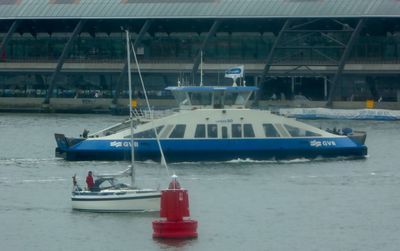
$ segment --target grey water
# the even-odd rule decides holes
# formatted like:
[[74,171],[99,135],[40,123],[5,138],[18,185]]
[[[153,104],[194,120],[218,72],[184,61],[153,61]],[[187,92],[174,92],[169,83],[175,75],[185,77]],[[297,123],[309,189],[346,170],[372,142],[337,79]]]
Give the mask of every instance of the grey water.
[[[189,190],[191,218],[199,221],[198,239],[182,241],[159,241],[152,238],[152,221],[159,218],[157,213],[88,213],[72,211],[70,201],[73,174],[77,174],[79,183],[83,184],[87,171],[102,172],[126,170],[128,162],[68,162],[54,157],[55,140],[53,134],[57,132],[72,136],[80,135],[85,127],[93,132],[118,122],[125,118],[105,115],[29,114],[0,114],[0,236],[1,250],[280,250],[399,250],[400,242],[400,135],[400,122],[315,120],[306,122],[322,128],[335,128],[350,127],[368,132],[367,141],[369,156],[364,159],[298,160],[277,162],[271,161],[259,162],[234,160],[222,163],[192,163],[170,164],[169,169],[178,175],[181,185]],[[157,162],[137,163],[137,183],[143,187],[167,187],[169,180],[166,172]]]

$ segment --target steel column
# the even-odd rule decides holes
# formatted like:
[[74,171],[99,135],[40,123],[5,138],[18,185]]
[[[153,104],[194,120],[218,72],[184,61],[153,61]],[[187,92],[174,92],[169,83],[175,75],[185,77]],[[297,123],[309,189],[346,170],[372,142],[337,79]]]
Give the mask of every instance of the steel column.
[[279,41],[280,41],[283,34],[286,31],[290,24],[290,20],[288,19],[287,19],[281,29],[276,39],[275,40],[273,45],[268,55],[264,69],[263,74],[262,82],[264,82],[267,75],[271,67],[275,50],[275,49],[278,45]]
[[221,23],[221,21],[219,20],[215,20],[208,33],[206,37],[203,41],[195,58],[192,70],[192,73],[193,79],[198,70],[200,64],[201,56],[202,51],[203,51],[207,44],[210,38],[215,34],[219,27]]
[[286,31],[290,24],[290,20],[288,19],[287,19],[281,29],[276,38],[272,47],[271,48],[267,57],[266,63],[264,67],[263,73],[261,77],[261,79],[259,83],[259,90],[255,95],[255,102],[258,103],[258,101],[263,94],[263,90],[262,85],[266,84],[266,78],[269,71],[271,67],[275,50],[279,43],[285,31]]
[[295,91],[295,77],[292,76],[291,79],[291,93],[294,97]]
[[55,83],[59,73],[61,70],[67,56],[70,50],[71,46],[73,42],[80,32],[86,22],[86,20],[80,20],[76,26],[65,46],[60,57],[59,57],[56,68],[51,77],[49,83],[49,85],[45,99],[43,103],[45,104],[49,104],[51,98]]
[[328,100],[326,104],[327,107],[332,107],[334,94],[336,90],[337,84],[341,76],[344,69],[345,64],[352,50],[353,46],[359,35],[360,31],[361,31],[365,21],[364,19],[360,19],[350,38],[339,62],[339,64],[337,70],[335,74],[330,88]]
[[2,53],[6,46],[8,42],[12,36],[18,26],[20,22],[19,20],[15,20],[10,27],[6,35],[0,45],[0,54]]
[[[117,104],[119,96],[119,94],[122,88],[122,84],[127,74],[128,67],[128,63],[126,59],[125,62],[125,63],[121,72],[118,79],[117,84],[115,88],[115,91],[112,103],[115,105]],[[136,47],[140,42],[146,33],[149,29],[153,21],[151,20],[146,20],[146,21],[139,32],[137,37],[133,43],[133,47],[136,48]]]

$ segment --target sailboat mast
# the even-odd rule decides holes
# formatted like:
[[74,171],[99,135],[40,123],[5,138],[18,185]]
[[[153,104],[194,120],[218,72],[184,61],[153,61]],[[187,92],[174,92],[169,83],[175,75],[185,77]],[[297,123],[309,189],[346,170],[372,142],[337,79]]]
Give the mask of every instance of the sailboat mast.
[[153,114],[151,110],[150,105],[148,98],[146,89],[144,85],[144,83],[139,65],[135,50],[135,49],[132,45],[132,50],[134,58],[136,64],[139,77],[142,87],[148,110],[151,117],[151,124],[153,128],[154,133],[156,137],[157,144],[159,148],[161,156],[161,164],[165,166],[167,171],[169,177],[169,171],[162,148],[158,134],[157,129],[154,124],[154,119]]
[[201,53],[200,61],[201,59],[200,66],[200,86],[203,86],[203,52],[202,49],[200,53]]
[[126,30],[126,38],[127,58],[128,74],[129,94],[129,112],[130,126],[131,152],[131,185],[134,186],[135,182],[135,177],[134,158],[134,150],[133,129],[133,120],[132,99],[132,89],[131,78],[130,51],[130,47],[129,32],[130,31]]

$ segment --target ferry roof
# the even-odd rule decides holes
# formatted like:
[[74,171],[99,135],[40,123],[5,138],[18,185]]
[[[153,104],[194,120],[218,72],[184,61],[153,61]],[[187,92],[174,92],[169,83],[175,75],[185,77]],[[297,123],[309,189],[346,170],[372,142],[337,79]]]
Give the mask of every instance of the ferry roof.
[[167,90],[173,91],[192,92],[211,92],[224,91],[233,92],[252,91],[256,91],[260,88],[253,86],[179,86],[177,87],[168,87],[164,89]]
[[232,18],[236,19],[247,18],[324,18],[347,17],[357,18],[364,17],[400,17],[400,0],[394,0],[272,0],[158,0],[1,0],[0,5],[0,19],[99,19],[143,19],[152,18],[156,19],[175,18],[188,18],[192,19],[207,18]]

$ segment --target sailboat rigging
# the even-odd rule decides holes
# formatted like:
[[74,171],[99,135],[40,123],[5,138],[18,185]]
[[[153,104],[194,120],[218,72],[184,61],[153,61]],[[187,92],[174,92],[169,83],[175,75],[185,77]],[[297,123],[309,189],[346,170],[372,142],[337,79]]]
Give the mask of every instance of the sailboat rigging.
[[[100,212],[117,212],[140,211],[159,211],[161,194],[159,190],[151,189],[143,189],[137,188],[135,183],[134,146],[133,118],[132,101],[131,66],[130,65],[130,46],[129,31],[126,30],[127,59],[128,67],[129,99],[130,114],[129,117],[130,121],[131,164],[129,169],[117,174],[110,174],[96,175],[97,179],[94,188],[90,190],[82,190],[77,184],[75,176],[73,178],[74,189],[73,189],[71,198],[72,202],[72,208],[78,210]],[[131,176],[131,184],[129,185],[116,182],[116,177],[122,177],[125,176]],[[135,59],[149,109],[150,108],[144,86],[134,48],[131,48],[135,55]],[[165,158],[163,156],[162,161],[166,167]],[[161,145],[159,145],[162,157],[163,155]],[[109,186],[105,186],[106,182]]]
[[[135,50],[132,44],[131,44],[134,57],[140,80],[144,95],[146,103],[147,108],[151,117],[150,119],[152,128],[154,132],[158,147],[161,157],[161,164],[165,167],[167,172],[167,176],[170,176],[169,171],[169,170],[165,157],[159,138],[158,132],[154,123],[153,113],[152,113],[148,98],[147,93],[142,76],[140,69],[140,68]],[[133,147],[133,137],[131,137],[131,144]],[[130,106],[131,115],[129,116],[132,116],[132,106]],[[133,123],[133,119],[131,117],[131,124]],[[133,135],[132,130],[131,133]],[[134,156],[132,153],[132,157]],[[131,148],[134,149],[134,147]]]

